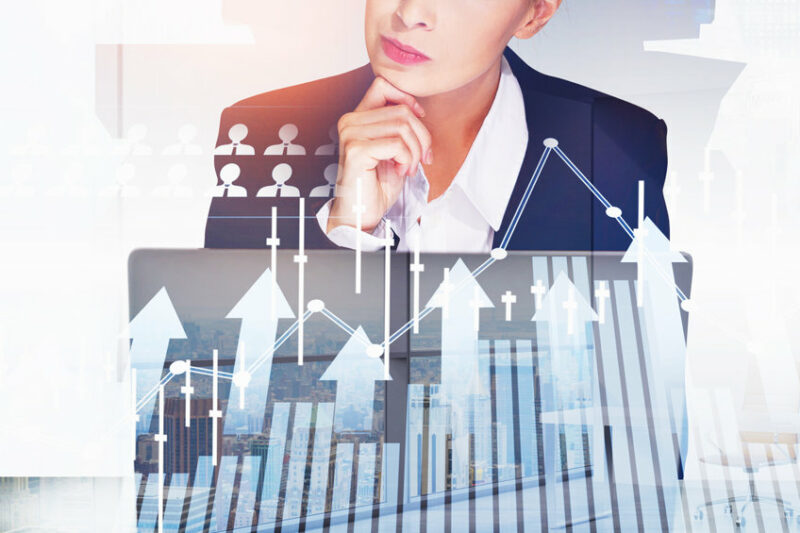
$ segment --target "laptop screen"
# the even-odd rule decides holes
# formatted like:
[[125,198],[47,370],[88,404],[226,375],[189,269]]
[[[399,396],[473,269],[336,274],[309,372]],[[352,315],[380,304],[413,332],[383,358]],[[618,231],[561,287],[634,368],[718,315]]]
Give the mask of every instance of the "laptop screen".
[[[639,290],[637,263],[624,261],[621,253],[512,252],[500,260],[480,255],[392,254],[388,268],[383,253],[363,253],[358,266],[354,252],[343,250],[307,251],[305,263],[294,251],[204,250],[136,250],[129,261],[132,370],[136,370],[138,515],[140,524],[154,520],[157,486],[167,487],[164,521],[181,530],[210,522],[212,532],[304,523],[305,529],[349,523],[452,522],[476,523],[508,505],[527,520],[543,520],[542,509],[567,521],[613,510],[590,486],[608,477],[609,430],[619,416],[623,427],[642,429],[650,440],[674,432],[685,414],[665,399],[674,379],[662,371],[671,364],[649,349],[648,305],[659,313],[672,313],[673,336],[684,339],[687,323],[675,290],[687,295],[692,263],[675,263],[673,269],[648,272],[654,279]],[[549,479],[566,487],[541,497]],[[636,441],[642,460],[652,460],[650,447]]]

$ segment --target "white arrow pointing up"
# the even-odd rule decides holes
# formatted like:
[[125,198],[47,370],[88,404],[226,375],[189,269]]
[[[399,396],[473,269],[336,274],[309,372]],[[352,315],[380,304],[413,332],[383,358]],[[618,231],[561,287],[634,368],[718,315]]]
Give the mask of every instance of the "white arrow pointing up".
[[537,310],[532,319],[537,322],[546,322],[561,329],[568,336],[576,335],[587,322],[598,321],[597,315],[591,306],[565,274],[561,272],[543,299],[541,308]]
[[643,286],[645,294],[643,310],[646,335],[647,351],[653,363],[655,375],[659,377],[655,382],[659,389],[664,386],[672,433],[678,437],[681,460],[685,461],[688,450],[688,423],[685,416],[685,381],[686,344],[678,298],[676,294],[673,263],[686,263],[684,256],[671,248],[670,242],[649,217],[642,223],[645,231],[635,238],[622,259],[626,263],[641,261],[641,267],[645,273]]
[[663,373],[659,373],[660,379],[683,389],[684,385],[685,352],[686,346],[678,299],[675,286],[673,263],[685,263],[686,259],[678,252],[671,249],[670,242],[649,217],[642,223],[645,230],[642,237],[636,237],[622,259],[624,263],[637,262],[640,258],[640,244],[645,252],[642,267],[646,271],[644,287],[646,298],[644,307],[648,341],[652,355],[657,357]]
[[367,355],[371,344],[362,327],[360,325],[319,379],[323,381],[337,381],[337,387],[335,405],[334,428],[335,432],[352,431],[371,431],[374,399],[374,382],[385,380],[383,363],[381,359]]
[[[575,408],[575,400],[592,397],[599,389],[595,386],[598,382],[593,375],[594,350],[587,324],[598,319],[597,315],[565,273],[561,271],[545,296],[540,307],[531,320],[536,321],[537,343],[540,355],[540,367],[541,383],[551,382],[553,387],[544,387],[542,397],[543,411],[562,411]],[[561,456],[572,446],[581,446],[583,438],[582,429],[572,423],[570,429],[564,428],[563,439],[560,435],[562,430],[545,430],[545,465],[546,487],[555,486],[561,472]],[[587,520],[588,508],[579,503],[585,500],[590,481],[586,477],[585,486],[580,482],[571,482],[568,494],[574,505],[572,514],[573,520]],[[558,489],[547,496],[547,512],[555,516],[565,508],[565,491]],[[591,447],[594,440],[594,450],[599,450],[597,439],[603,434],[594,424],[589,442]],[[568,455],[567,461],[573,464]],[[593,398],[592,405],[598,400]]]
[[[247,432],[247,421],[250,416],[258,418],[264,416],[270,379],[273,354],[272,350],[276,339],[278,320],[282,318],[294,318],[294,314],[279,286],[274,279],[271,271],[268,267],[228,314],[227,319],[241,319],[241,324],[234,370],[234,378],[230,390],[224,427],[224,435]],[[247,368],[266,352],[268,355],[264,363],[251,376]]]
[[[166,287],[162,287],[157,293],[139,312],[129,323],[129,338],[133,339],[130,350],[131,366],[136,369],[136,395],[137,403],[158,384],[161,379],[170,339],[187,339],[186,334],[167,292]],[[142,425],[149,429],[156,397],[154,394],[144,405],[140,409]]]
[[537,339],[543,339],[546,326],[553,376],[554,378],[568,381],[576,378],[584,372],[589,364],[585,353],[588,342],[586,324],[598,320],[597,314],[564,272],[561,272],[543,299],[541,308],[537,310],[531,321],[537,322]]
[[469,398],[469,394],[489,395],[489,390],[478,390],[487,379],[479,379],[479,350],[478,345],[480,309],[494,307],[493,303],[461,259],[447,272],[442,282],[426,305],[442,309],[441,354],[441,375],[440,398],[444,405],[449,405],[448,427],[452,437],[452,451],[451,464],[458,489],[467,486],[469,475],[469,429],[473,405]]
[[447,278],[437,289],[426,305],[428,307],[443,308],[442,327],[441,392],[452,400],[470,392],[478,382],[476,378],[478,367],[478,330],[475,326],[475,317],[482,308],[493,308],[494,304],[460,258],[449,271]]

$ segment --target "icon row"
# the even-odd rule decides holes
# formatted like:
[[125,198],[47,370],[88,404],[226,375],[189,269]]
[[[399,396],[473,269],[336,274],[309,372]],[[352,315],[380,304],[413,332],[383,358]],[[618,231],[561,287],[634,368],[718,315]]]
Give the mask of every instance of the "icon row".
[[[255,147],[244,142],[248,134],[248,129],[245,124],[237,123],[230,128],[228,132],[229,143],[217,146],[214,151],[214,155],[255,156]],[[299,133],[298,127],[294,124],[289,123],[282,126],[278,133],[281,143],[268,146],[262,154],[267,155],[306,155],[306,148],[299,144],[293,143]],[[335,155],[338,151],[338,129],[334,124],[328,132],[331,142],[320,146],[314,151],[314,155]]]
[[[282,163],[275,166],[271,173],[274,184],[262,187],[256,192],[256,197],[301,197],[300,189],[287,183],[291,179],[293,171],[289,164]],[[213,197],[248,197],[247,191],[245,187],[233,184],[240,178],[241,168],[235,163],[229,163],[221,168],[219,176],[223,183],[215,187]],[[333,197],[338,165],[334,163],[327,166],[323,172],[326,183],[315,187],[311,191],[308,197]]]

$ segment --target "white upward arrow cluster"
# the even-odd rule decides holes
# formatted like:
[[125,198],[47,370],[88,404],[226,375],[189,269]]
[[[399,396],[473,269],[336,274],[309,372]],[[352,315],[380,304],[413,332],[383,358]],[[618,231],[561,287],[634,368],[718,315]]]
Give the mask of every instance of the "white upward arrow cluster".
[[[414,317],[390,336],[385,322],[383,346],[370,343],[361,327],[354,330],[317,300],[306,303],[304,296],[304,267],[308,259],[304,250],[304,199],[299,202],[299,253],[293,257],[298,266],[298,319],[276,339],[277,320],[295,316],[273,278],[278,244],[276,207],[272,211],[272,234],[265,244],[271,248],[272,272],[268,269],[226,317],[242,319],[234,374],[218,371],[218,351],[213,349],[213,370],[192,367],[190,361],[184,361],[161,378],[170,338],[185,339],[186,335],[164,287],[130,324],[132,365],[137,372],[137,411],[143,410],[148,427],[156,390],[163,400],[163,386],[178,374],[181,366],[187,374],[183,392],[187,398],[194,392],[189,376],[190,372],[213,377],[213,407],[209,414],[215,421],[222,416],[217,404],[218,378],[233,380],[225,429],[226,433],[235,431],[235,412],[263,412],[268,392],[273,352],[296,332],[299,365],[303,365],[303,324],[311,314],[320,313],[349,334],[350,338],[320,379],[337,381],[335,430],[371,430],[375,381],[391,378],[379,356],[385,353],[388,359],[390,345],[413,327],[416,334],[419,322],[435,308],[442,308],[442,393],[453,398],[473,390],[478,364],[478,334],[480,323],[480,309],[494,306],[475,278],[497,261],[505,260],[509,244],[549,156],[553,151],[604,207],[607,216],[616,221],[630,238],[637,237],[637,261],[641,265],[643,255],[668,284],[661,284],[663,301],[675,303],[676,295],[687,306],[687,297],[674,283],[670,260],[663,265],[652,259],[652,253],[642,254],[642,239],[660,235],[652,221],[644,221],[641,209],[636,233],[623,217],[621,209],[611,204],[560,148],[556,139],[544,140],[545,148],[500,244],[478,268],[470,272],[461,260],[445,272],[445,279],[423,311],[419,311],[417,291],[419,274],[424,270],[417,248],[411,271],[415,279]],[[536,296],[536,312],[533,318],[539,328],[548,328],[551,353],[563,346],[573,351],[586,350],[587,323],[599,319],[591,307],[562,272],[545,296],[543,284],[537,279],[530,292]],[[356,246],[356,293],[361,293],[361,244],[359,231]],[[508,322],[517,296],[508,291],[502,297]],[[356,212],[359,230],[363,207],[358,179]],[[596,295],[604,310],[608,292],[603,285]],[[387,239],[386,286],[388,307],[389,244]],[[656,291],[652,281],[656,276],[649,275],[646,290]],[[212,457],[216,466],[216,438],[212,438]],[[660,308],[654,291],[649,298],[654,308]],[[246,361],[251,355],[257,361],[247,370]],[[162,427],[157,436],[162,445],[166,438]],[[672,367],[675,375],[669,380],[677,383],[679,370]],[[643,188],[640,183],[639,204],[643,207]],[[353,421],[345,416],[353,411],[356,415]],[[267,367],[254,377],[262,363]],[[664,307],[673,312],[674,305]]]
[[[499,247],[492,250],[490,257],[471,273],[460,260],[447,274],[447,278],[425,309],[418,313],[416,301],[414,317],[385,340],[382,346],[370,345],[371,357],[379,357],[383,352],[388,355],[389,345],[413,327],[416,333],[418,322],[436,307],[443,308],[442,360],[442,380],[444,388],[451,383],[456,390],[464,383],[455,378],[465,362],[469,368],[475,359],[472,355],[455,362],[458,352],[472,354],[475,350],[481,308],[494,306],[474,279],[497,261],[501,261],[508,255],[507,249],[532,192],[551,153],[556,154],[604,207],[608,216],[616,221],[629,237],[634,238],[634,231],[622,216],[621,210],[611,204],[560,148],[556,139],[549,138],[544,141],[545,147]],[[265,348],[262,354],[255,353],[263,346],[270,344],[265,338],[274,338],[274,333],[264,334],[249,333],[250,328],[244,324],[250,322],[249,315],[241,314],[243,322],[239,350],[243,359],[252,352],[257,361],[250,367],[253,372],[264,362],[263,354],[270,354],[296,332],[298,336],[298,364],[302,365],[303,343],[303,323],[313,313],[321,313],[342,329],[352,335],[354,330],[322,305],[306,309],[303,297],[303,267],[308,258],[304,253],[304,204],[301,198],[298,218],[301,222],[299,232],[300,253],[293,258],[298,264],[298,319],[284,331],[271,347]],[[155,361],[156,373],[160,375],[169,338],[187,338],[175,315],[172,332],[163,333],[170,320],[152,320],[153,324],[163,322],[154,328],[146,327],[130,334],[137,339],[132,350],[136,352],[136,360],[148,362]],[[583,327],[586,318],[583,299],[572,287],[560,303],[565,320],[555,320],[555,313],[544,310],[547,306],[542,299],[542,283],[537,283],[531,289],[537,300],[537,313],[535,319],[548,321],[551,325],[562,324],[570,336]],[[234,389],[239,391],[239,405],[251,404],[241,390],[253,386],[250,381],[252,377],[245,371],[239,371],[235,376],[219,370],[213,374],[223,379],[234,379]],[[170,373],[162,380],[154,380],[144,370],[139,396],[153,400],[157,389],[148,387],[167,383],[174,376]],[[283,316],[276,306],[276,290],[270,296],[271,315],[269,320],[273,321]],[[356,293],[360,292],[360,241],[356,250]],[[272,236],[266,243],[270,246],[273,266],[279,240],[274,230]],[[516,295],[506,294],[503,302],[506,306],[506,317],[510,320],[510,311]],[[688,306],[687,296],[673,283],[667,284],[683,303]],[[417,278],[423,267],[416,258],[412,271]],[[257,338],[255,343],[261,345],[255,350],[249,346],[249,337]],[[208,375],[207,369],[194,367],[191,372]],[[277,221],[277,211],[272,209],[273,231]],[[469,352],[459,352],[458,346],[470,346]],[[647,233],[645,227],[640,233],[643,238]],[[602,292],[597,295],[600,300],[606,293]],[[471,328],[466,321],[471,318]],[[192,389],[187,385],[187,394]]]

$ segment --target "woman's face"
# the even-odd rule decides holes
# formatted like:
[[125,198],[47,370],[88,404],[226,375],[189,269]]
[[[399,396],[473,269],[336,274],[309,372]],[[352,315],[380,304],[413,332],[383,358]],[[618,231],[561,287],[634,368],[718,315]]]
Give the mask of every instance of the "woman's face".
[[536,13],[538,4],[547,4],[530,0],[367,0],[365,23],[366,47],[374,72],[402,90],[418,97],[431,96],[460,88],[487,72],[498,60],[512,36],[529,38],[541,25],[543,15]]

